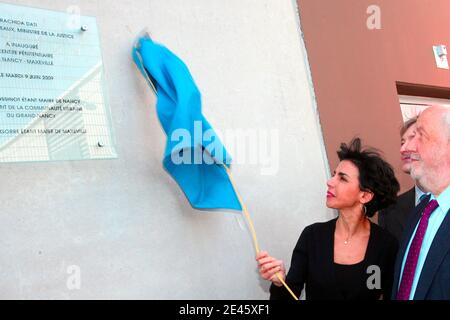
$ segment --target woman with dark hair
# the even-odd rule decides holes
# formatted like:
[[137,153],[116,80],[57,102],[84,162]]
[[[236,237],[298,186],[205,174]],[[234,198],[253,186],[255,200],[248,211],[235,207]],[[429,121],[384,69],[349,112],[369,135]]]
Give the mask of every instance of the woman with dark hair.
[[327,184],[328,188],[326,199],[327,207],[337,209],[339,213],[338,218],[324,223],[317,223],[309,226],[304,229],[293,252],[290,269],[287,276],[283,262],[272,257],[262,250],[256,257],[261,277],[272,282],[270,299],[292,299],[291,295],[282,285],[276,274],[277,272],[298,297],[306,284],[306,300],[354,300],[389,299],[391,294],[394,266],[398,245],[395,237],[369,220],[377,211],[386,207],[395,202],[399,186],[391,166],[381,158],[379,153],[373,149],[362,149],[360,138],[355,138],[349,145],[341,144],[338,154],[340,162]]

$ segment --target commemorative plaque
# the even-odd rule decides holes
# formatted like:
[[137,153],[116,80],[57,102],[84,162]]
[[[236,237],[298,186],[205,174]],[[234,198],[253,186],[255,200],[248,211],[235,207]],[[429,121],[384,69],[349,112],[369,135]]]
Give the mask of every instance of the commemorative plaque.
[[117,158],[106,90],[97,24],[94,17],[83,16],[0,3],[0,162],[98,159]]

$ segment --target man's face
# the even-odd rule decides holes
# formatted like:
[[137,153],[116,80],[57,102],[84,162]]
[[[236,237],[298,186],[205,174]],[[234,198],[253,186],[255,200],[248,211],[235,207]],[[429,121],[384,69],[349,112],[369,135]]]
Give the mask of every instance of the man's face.
[[428,189],[430,185],[439,175],[440,170],[447,168],[449,155],[448,144],[448,140],[446,136],[445,128],[443,128],[442,121],[439,117],[439,113],[435,110],[426,109],[420,116],[417,122],[416,129],[416,133],[409,143],[405,143],[405,149],[410,153],[411,165],[411,176],[423,186]]
[[401,168],[404,173],[409,174],[410,174],[411,168],[411,156],[410,158],[411,153],[406,147],[414,137],[416,133],[416,123],[414,123],[408,128],[402,136],[401,139],[400,155],[401,155],[402,166]]

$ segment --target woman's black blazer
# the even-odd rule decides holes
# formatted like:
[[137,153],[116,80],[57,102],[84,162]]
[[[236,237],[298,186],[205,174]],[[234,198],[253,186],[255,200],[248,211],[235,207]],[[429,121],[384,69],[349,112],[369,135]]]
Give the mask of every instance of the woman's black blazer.
[[[293,252],[290,268],[285,281],[298,297],[305,285],[306,300],[340,300],[344,299],[336,278],[334,266],[334,236],[337,218],[324,223],[316,223],[305,228],[301,234]],[[379,299],[382,293],[384,299],[389,299],[391,295],[396,254],[398,249],[398,243],[394,236],[374,223],[370,222],[370,235],[364,259],[362,263],[365,272],[361,277],[361,274],[355,276],[360,277],[359,286],[355,290],[353,298],[362,300]],[[272,284],[270,288],[270,300],[294,299],[284,287],[278,287]],[[381,288],[369,289],[366,281],[375,274],[376,267],[379,267]]]

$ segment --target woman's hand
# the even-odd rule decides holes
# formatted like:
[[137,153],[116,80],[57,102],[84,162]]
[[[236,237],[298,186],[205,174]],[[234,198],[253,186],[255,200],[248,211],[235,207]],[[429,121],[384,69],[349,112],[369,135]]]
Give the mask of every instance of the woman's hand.
[[285,269],[283,261],[274,258],[268,255],[267,251],[261,251],[256,255],[256,260],[258,263],[259,272],[262,278],[270,281],[277,286],[282,286],[282,283],[276,275],[277,271],[284,282],[286,274]]

